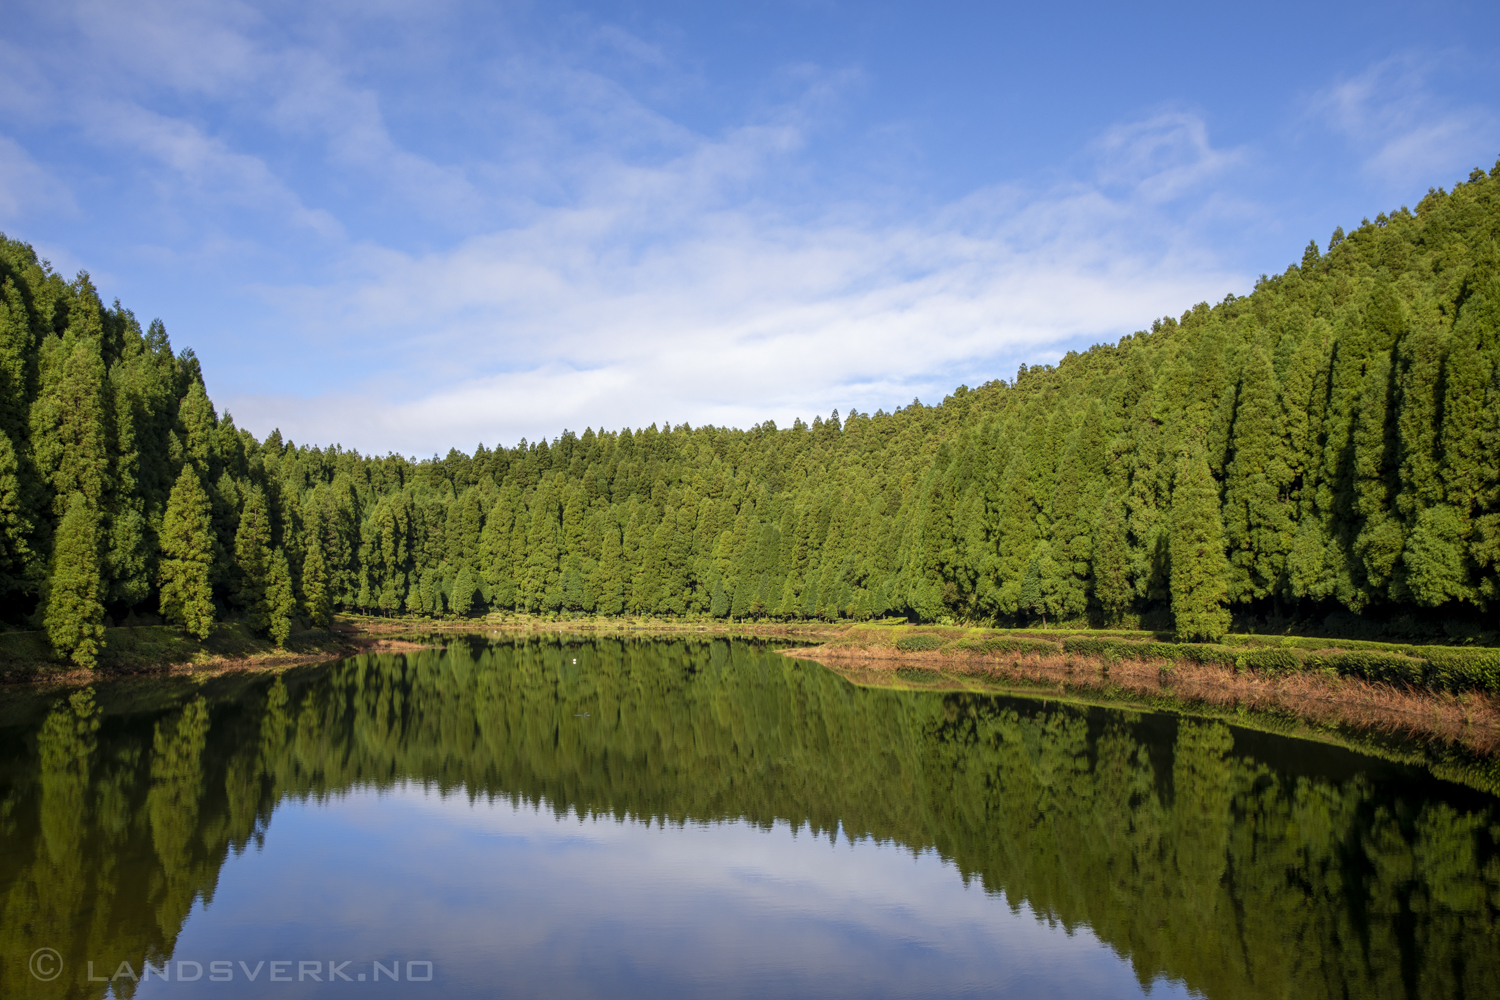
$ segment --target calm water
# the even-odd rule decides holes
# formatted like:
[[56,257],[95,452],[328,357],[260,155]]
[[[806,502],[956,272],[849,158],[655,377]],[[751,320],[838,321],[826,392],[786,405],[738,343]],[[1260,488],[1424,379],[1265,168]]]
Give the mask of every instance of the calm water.
[[1414,771],[1324,747],[1163,715],[1070,707],[1024,699],[859,689],[820,667],[739,642],[494,643],[478,638],[420,654],[366,656],[280,674],[112,683],[66,700],[9,694],[0,714],[0,997],[27,997],[1136,997],[1500,997],[1500,800]]

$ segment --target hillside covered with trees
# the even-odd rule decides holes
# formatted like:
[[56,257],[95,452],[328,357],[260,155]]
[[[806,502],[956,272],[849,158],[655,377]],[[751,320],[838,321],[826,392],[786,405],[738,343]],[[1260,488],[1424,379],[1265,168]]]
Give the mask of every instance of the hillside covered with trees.
[[961,387],[939,405],[742,429],[682,426],[581,434],[417,462],[254,437],[212,406],[192,351],[175,354],[159,321],[144,330],[127,308],[104,305],[86,273],[67,283],[25,244],[0,237],[0,587],[7,626],[44,628],[57,652],[85,665],[95,662],[106,623],[159,615],[199,635],[229,616],[284,639],[296,618],[324,624],[336,608],[430,615],[509,609],[546,613],[837,619],[902,614],[921,620],[1025,621],[1143,617],[1196,639],[1223,635],[1234,614],[1285,621],[1359,616],[1462,634],[1488,628],[1500,589],[1500,164],[1333,238],[1243,296],[1197,306],[1133,335],[975,389]]

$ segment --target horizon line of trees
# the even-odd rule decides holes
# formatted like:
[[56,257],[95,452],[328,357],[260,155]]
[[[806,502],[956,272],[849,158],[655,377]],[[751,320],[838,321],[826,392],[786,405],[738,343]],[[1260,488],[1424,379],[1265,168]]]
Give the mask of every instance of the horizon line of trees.
[[832,619],[904,615],[922,621],[1156,618],[1188,638],[1215,639],[1229,628],[1231,612],[1278,616],[1313,608],[1392,616],[1423,611],[1487,622],[1500,584],[1500,163],[1330,240],[1249,293],[1154,322],[1151,329],[949,396],[940,404],[738,430],[684,425],[582,434],[419,461],[256,438],[214,410],[192,351],[175,354],[159,320],[145,329],[117,302],[105,307],[86,273],[67,283],[26,244],[0,237],[0,586],[7,625],[42,627],[59,654],[91,666],[102,648],[105,623],[156,614],[198,636],[230,617],[283,641],[298,621],[325,626],[335,610],[455,616],[500,609],[547,613]]

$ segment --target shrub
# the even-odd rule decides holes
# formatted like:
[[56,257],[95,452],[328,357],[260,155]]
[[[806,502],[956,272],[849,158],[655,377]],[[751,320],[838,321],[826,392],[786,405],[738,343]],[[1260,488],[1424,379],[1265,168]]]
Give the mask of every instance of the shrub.
[[1420,651],[1427,664],[1426,681],[1430,687],[1456,691],[1479,689],[1500,695],[1500,650],[1430,647]]
[[896,643],[896,649],[907,652],[934,650],[941,647],[943,643],[941,636],[925,633],[917,633],[899,638]]
[[954,647],[989,654],[1025,654],[1034,653],[1042,655],[1055,655],[1061,651],[1057,643],[1044,640],[990,636],[979,640],[965,640]]
[[1190,643],[1175,645],[1172,657],[1178,659],[1203,665],[1217,665],[1233,667],[1236,663],[1236,651],[1222,646]]
[[1367,680],[1412,685],[1417,685],[1423,682],[1427,664],[1422,660],[1402,655],[1362,650],[1330,655],[1322,658],[1326,664],[1341,674],[1361,677]]
[[1263,648],[1250,651],[1239,656],[1236,661],[1236,668],[1242,670],[1252,670],[1259,673],[1278,675],[1295,672],[1303,669],[1303,662],[1290,649],[1276,648]]
[[1063,644],[1063,648],[1066,652],[1084,656],[1105,656],[1111,653],[1118,654],[1113,647],[1126,644],[1115,640],[1081,636],[1066,639]]

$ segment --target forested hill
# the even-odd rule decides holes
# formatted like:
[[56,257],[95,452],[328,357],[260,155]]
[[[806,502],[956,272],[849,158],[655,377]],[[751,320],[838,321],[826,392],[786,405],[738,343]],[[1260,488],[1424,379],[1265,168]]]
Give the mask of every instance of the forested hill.
[[921,406],[744,430],[684,426],[594,433],[419,462],[256,439],[214,411],[192,352],[175,355],[159,322],[144,332],[128,309],[104,306],[86,274],[68,284],[21,242],[0,244],[0,585],[8,624],[45,628],[58,652],[91,664],[107,623],[157,614],[203,635],[215,619],[241,618],[281,639],[296,617],[324,623],[334,608],[464,616],[480,610],[792,618],[906,616],[1000,621],[1146,615],[1199,639],[1223,633],[1235,613],[1322,618],[1333,611],[1484,627],[1500,589],[1500,164],[1332,239],[1245,296],[1199,306],[1118,342]]

